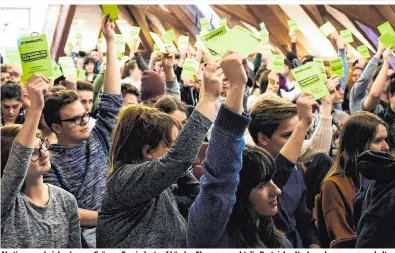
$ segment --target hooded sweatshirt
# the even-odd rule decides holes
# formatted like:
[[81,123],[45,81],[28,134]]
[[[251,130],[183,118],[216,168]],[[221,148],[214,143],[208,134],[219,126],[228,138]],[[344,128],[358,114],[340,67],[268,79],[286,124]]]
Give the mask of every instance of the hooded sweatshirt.
[[388,153],[373,151],[366,151],[358,157],[358,171],[366,178],[372,181],[369,186],[363,199],[362,214],[357,229],[358,238],[356,248],[395,248],[395,242],[393,238],[395,232],[395,159]]

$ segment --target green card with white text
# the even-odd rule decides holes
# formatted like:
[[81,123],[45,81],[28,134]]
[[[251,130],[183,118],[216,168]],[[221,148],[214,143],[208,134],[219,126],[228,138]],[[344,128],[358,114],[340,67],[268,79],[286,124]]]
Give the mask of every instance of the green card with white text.
[[334,74],[335,74],[339,77],[344,77],[344,68],[342,58],[338,57],[338,58],[333,59],[329,61],[331,73]]
[[355,40],[353,40],[353,36],[351,32],[352,31],[347,30],[343,30],[341,32],[340,30],[340,35],[347,43],[351,43]]
[[319,75],[319,71],[315,67],[312,61],[292,70],[291,71],[300,88],[304,92],[308,92],[312,94],[316,100],[317,100],[330,94],[325,84],[321,79]]

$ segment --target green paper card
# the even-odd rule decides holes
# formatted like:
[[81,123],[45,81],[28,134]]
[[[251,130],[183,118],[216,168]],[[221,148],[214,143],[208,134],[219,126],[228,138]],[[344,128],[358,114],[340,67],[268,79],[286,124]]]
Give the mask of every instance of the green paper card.
[[201,18],[200,20],[200,24],[202,29],[208,31],[210,31],[212,28],[210,21],[210,18]]
[[53,60],[51,60],[53,71],[53,80],[55,80],[60,77],[64,75],[63,74],[56,62]]
[[387,48],[393,48],[395,44],[395,33],[393,33],[390,31],[386,31],[385,33],[381,35],[379,39],[382,44]]
[[77,79],[79,80],[83,80],[81,81],[85,80],[86,71],[84,70],[78,69],[76,70],[77,72]]
[[116,34],[115,37],[115,43],[117,51],[117,53],[123,53],[125,50],[125,41],[122,35],[120,34]]
[[298,28],[297,24],[295,20],[288,20],[288,24],[290,29],[291,30],[295,31],[299,29]]
[[344,31],[340,31],[340,35],[347,43],[351,43],[355,40],[353,40],[353,36],[351,32],[352,31],[346,30],[342,30]]
[[205,48],[204,44],[201,39],[201,36],[200,35],[196,35],[196,42],[194,46],[197,48]]
[[130,35],[131,33],[130,39],[132,40],[138,37],[141,30],[141,28],[140,27],[136,27],[132,26],[131,28]]
[[6,50],[5,52],[4,50],[5,63],[10,64],[14,64],[21,65],[20,56],[18,50]]
[[362,58],[369,59],[370,57],[370,53],[368,48],[366,47],[368,46],[363,45],[361,47],[360,45],[357,49],[357,50],[360,54]]
[[157,46],[155,42],[154,45],[153,51],[156,52],[160,52],[160,50],[158,46]]
[[175,35],[176,37],[174,30],[172,29],[167,31],[163,34],[163,36],[162,37],[164,42],[169,44],[173,42],[175,39]]
[[66,43],[68,50],[69,48],[70,53],[72,51],[74,47],[72,42],[67,42],[67,45]]
[[151,32],[149,32],[149,33],[154,41],[156,45],[159,49],[160,52],[165,53],[167,52],[167,50],[166,46],[158,34]]
[[29,80],[33,74],[40,74],[46,77],[52,78],[53,75],[51,59],[46,35],[40,35],[22,38],[18,39],[18,49],[20,56],[22,68],[23,70],[24,80]]
[[189,36],[187,36],[181,35],[180,37],[179,35],[177,46],[178,46],[178,50],[183,51],[184,51],[188,50],[189,46]]
[[226,26],[227,25],[227,21],[226,18],[221,18],[219,22],[219,25],[222,26]]
[[233,51],[238,53],[246,57],[255,50],[259,48],[263,41],[260,37],[255,35],[247,29],[237,26],[233,27],[232,29],[227,32],[225,26],[223,26],[207,34],[203,38],[203,42],[210,53],[214,58],[221,58],[229,51]]
[[270,45],[267,45],[261,44],[260,49],[261,54],[263,55],[267,55],[271,53],[271,50]]
[[325,36],[329,36],[332,32],[336,31],[336,29],[329,21],[327,22],[323,25],[320,28],[320,29],[324,34]]
[[312,93],[312,94],[316,100],[320,99],[330,94],[325,84],[321,79],[318,72],[313,63],[314,62],[310,62],[297,68],[292,70],[291,71],[300,88],[303,92],[307,92]]
[[378,29],[381,35],[382,35],[388,31],[390,31],[390,32],[395,34],[395,32],[390,23],[388,21],[384,23],[379,26],[378,25]]
[[81,19],[78,19],[77,21],[76,34],[76,38],[77,42],[79,42],[83,40],[83,33],[85,24],[85,20]]
[[334,74],[335,74],[339,77],[344,77],[344,68],[342,60],[343,59],[339,57],[334,59],[333,59],[329,61],[331,73]]
[[196,79],[196,71],[197,71],[199,67],[199,63],[195,61],[188,59],[186,59],[184,64],[181,76],[182,79],[185,79],[193,81]]
[[314,64],[316,69],[317,69],[320,76],[321,80],[325,82],[325,81],[327,78],[324,62],[323,60],[315,57],[313,58],[313,62]]
[[266,40],[269,36],[269,32],[266,30],[261,30],[260,33],[261,38],[264,40]]
[[77,77],[77,72],[72,57],[59,57],[59,65],[61,66],[64,77],[73,76]]
[[284,72],[284,57],[281,55],[273,55],[272,58],[272,70],[280,74]]
[[113,21],[115,21],[119,19],[118,9],[117,5],[102,5],[104,15],[105,14],[110,14],[110,19]]

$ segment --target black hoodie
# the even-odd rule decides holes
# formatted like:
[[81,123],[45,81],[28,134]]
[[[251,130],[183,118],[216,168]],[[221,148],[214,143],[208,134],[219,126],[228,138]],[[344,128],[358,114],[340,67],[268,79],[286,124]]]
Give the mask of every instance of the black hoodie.
[[357,167],[359,172],[366,178],[372,181],[367,189],[363,201],[362,214],[357,229],[358,238],[356,248],[395,248],[395,242],[394,238],[395,230],[395,159],[388,153],[373,151],[366,151],[358,157],[358,163]]

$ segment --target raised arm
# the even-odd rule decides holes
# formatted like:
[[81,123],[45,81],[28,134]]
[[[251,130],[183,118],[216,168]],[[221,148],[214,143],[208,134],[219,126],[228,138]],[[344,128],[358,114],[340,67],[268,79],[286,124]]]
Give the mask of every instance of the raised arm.
[[375,108],[380,102],[382,94],[385,93],[388,87],[386,84],[387,75],[388,69],[389,71],[390,65],[391,55],[393,51],[389,49],[386,49],[383,54],[383,59],[384,61],[380,71],[377,77],[374,81],[370,90],[368,97],[364,100],[363,109],[367,111],[371,111],[375,109]]
[[29,167],[35,141],[36,137],[36,133],[44,105],[44,93],[49,89],[49,80],[44,77],[37,75],[33,75],[28,82],[28,93],[31,103],[29,110],[22,128],[12,146],[8,160],[1,179],[1,213],[2,217],[6,217],[22,188]]
[[[213,128],[212,136],[203,165],[204,174],[201,179],[201,190],[197,198],[190,209],[188,225],[187,240],[188,247],[198,248],[205,247],[217,247],[220,240],[226,233],[226,226],[232,211],[233,207],[236,202],[236,195],[238,180],[238,174],[242,166],[242,154],[244,147],[244,141],[243,134],[250,120],[248,116],[242,115],[243,108],[242,104],[245,86],[247,79],[246,68],[243,66],[244,58],[235,54],[225,57],[221,64],[226,76],[230,82],[230,90],[225,103],[221,108]],[[208,65],[207,68],[211,69],[213,65]],[[226,149],[226,153],[222,152]]]
[[175,57],[173,53],[168,53],[170,54],[163,54],[162,58],[162,62],[163,70],[165,74],[166,88],[165,94],[167,95],[171,95],[175,97],[179,100],[181,100],[181,97],[180,86],[175,74],[174,69],[174,63]]

